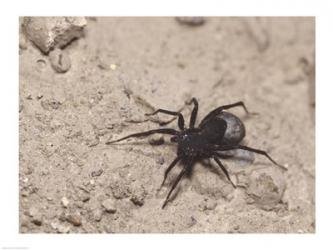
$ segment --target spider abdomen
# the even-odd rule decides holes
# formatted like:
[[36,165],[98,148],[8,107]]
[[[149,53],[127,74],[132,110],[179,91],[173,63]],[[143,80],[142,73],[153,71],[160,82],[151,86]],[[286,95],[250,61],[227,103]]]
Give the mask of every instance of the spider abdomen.
[[208,139],[209,143],[213,144],[224,145],[233,145],[237,144],[242,141],[245,136],[245,127],[241,120],[236,116],[230,113],[226,112],[222,112],[217,115],[211,118],[204,122],[201,126],[202,131],[205,135],[204,137]]
[[226,112],[223,112],[216,116],[216,119],[223,119],[227,124],[227,125],[222,142],[223,145],[234,145],[240,143],[245,136],[246,132],[245,127],[242,121],[236,116],[230,113]]

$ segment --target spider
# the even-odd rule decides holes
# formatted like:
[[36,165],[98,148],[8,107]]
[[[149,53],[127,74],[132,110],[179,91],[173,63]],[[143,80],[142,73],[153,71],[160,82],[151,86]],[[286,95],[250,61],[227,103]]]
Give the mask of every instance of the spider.
[[161,113],[178,117],[178,126],[180,131],[170,128],[165,128],[155,129],[143,132],[128,135],[119,139],[107,142],[106,144],[110,144],[122,141],[132,137],[145,137],[154,134],[163,134],[172,135],[170,142],[178,144],[177,153],[177,157],[173,160],[164,173],[164,178],[161,187],[163,186],[169,173],[176,165],[180,160],[183,164],[183,167],[173,183],[171,188],[162,206],[162,210],[166,206],[173,191],[185,174],[189,173],[197,161],[210,158],[213,158],[234,188],[237,186],[231,180],[227,170],[220,160],[226,156],[222,154],[225,151],[239,149],[253,152],[265,156],[275,165],[285,170],[287,169],[273,160],[267,152],[259,149],[253,148],[239,144],[245,136],[245,127],[241,120],[236,116],[231,113],[223,111],[236,107],[241,106],[248,115],[249,113],[246,107],[242,101],[231,104],[218,107],[206,115],[196,128],[195,124],[199,106],[197,98],[193,98],[185,104],[189,105],[194,104],[189,123],[189,129],[184,126],[184,118],[181,113],[162,109],[159,109],[154,112],[145,115],[149,116]]

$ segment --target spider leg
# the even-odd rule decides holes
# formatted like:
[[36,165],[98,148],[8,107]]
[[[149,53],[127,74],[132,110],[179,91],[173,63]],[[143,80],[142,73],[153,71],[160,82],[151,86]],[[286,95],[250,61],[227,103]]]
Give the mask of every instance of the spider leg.
[[163,204],[162,209],[164,208],[169,200],[169,198],[175,188],[185,174],[190,166],[191,166],[190,164],[193,164],[191,163],[189,164],[188,164],[183,168],[177,177],[170,190]]
[[227,170],[219,159],[215,156],[213,156],[213,158],[219,166],[226,176],[227,178],[230,182],[235,189],[236,187],[236,186],[231,180],[229,174]]
[[129,138],[134,137],[143,137],[154,134],[159,133],[163,134],[176,135],[178,132],[174,129],[166,128],[162,128],[164,129],[156,129],[143,132],[131,134],[122,138],[115,140],[106,142],[107,145],[117,142],[122,141]]
[[163,182],[162,181],[161,188],[164,184],[168,174],[172,169],[175,165],[176,167],[176,165],[181,158],[179,155],[178,157],[176,157],[166,170],[165,170]]
[[181,130],[185,129],[184,128],[184,119],[183,115],[179,112],[177,112],[161,109],[157,109],[159,110],[154,111],[156,112],[145,114],[146,116],[150,116],[154,115],[158,113],[162,113],[175,116],[178,116],[178,125]]
[[210,112],[201,122],[201,124],[203,124],[205,120],[206,121],[212,117],[213,117],[219,114],[222,110],[226,110],[234,107],[241,106],[242,106],[247,115],[249,113],[245,105],[241,100],[240,102],[232,103],[234,104],[224,105],[219,107]]
[[190,102],[186,103],[187,104],[189,105],[193,103],[194,105],[194,107],[192,111],[190,119],[190,123],[189,127],[192,128],[194,128],[195,123],[198,111],[198,102],[196,98],[192,98]]
[[229,145],[225,146],[221,146],[217,147],[217,150],[224,151],[235,149],[240,149],[252,152],[266,156],[272,163],[286,171],[288,169],[283,166],[279,164],[271,158],[271,157],[267,152],[262,150],[249,147],[241,145]]

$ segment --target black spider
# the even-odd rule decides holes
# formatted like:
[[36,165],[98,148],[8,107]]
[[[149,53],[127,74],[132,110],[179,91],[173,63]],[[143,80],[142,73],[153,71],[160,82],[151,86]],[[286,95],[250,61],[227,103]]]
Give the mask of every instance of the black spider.
[[209,113],[201,122],[198,127],[194,127],[198,110],[198,103],[196,98],[192,98],[187,104],[195,104],[191,114],[189,128],[185,128],[183,115],[179,112],[175,112],[162,109],[158,109],[147,116],[154,115],[158,113],[162,113],[175,116],[178,116],[178,124],[180,131],[169,128],[156,129],[138,133],[132,134],[117,140],[106,142],[110,144],[117,142],[133,137],[142,137],[158,133],[172,135],[171,142],[178,143],[177,157],[172,162],[166,170],[164,176],[162,187],[168,175],[168,174],[179,161],[183,162],[184,166],[174,182],[166,198],[162,208],[166,205],[172,192],[185,174],[190,172],[196,161],[209,158],[213,158],[224,173],[235,189],[236,187],[230,178],[228,172],[219,159],[224,157],[223,151],[238,149],[246,150],[266,156],[271,162],[285,170],[285,167],[275,162],[265,151],[245,146],[239,144],[245,136],[245,128],[241,120],[233,114],[222,111],[238,106],[242,106],[246,113],[249,113],[243,102],[239,102],[228,105],[220,106]]

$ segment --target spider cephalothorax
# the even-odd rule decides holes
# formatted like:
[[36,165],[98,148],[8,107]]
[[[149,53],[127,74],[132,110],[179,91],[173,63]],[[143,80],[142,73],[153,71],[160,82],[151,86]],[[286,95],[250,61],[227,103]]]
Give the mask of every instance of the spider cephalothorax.
[[241,105],[247,114],[248,112],[243,102],[238,102],[233,104],[221,106],[208,113],[196,128],[195,125],[198,109],[198,103],[194,97],[188,104],[194,104],[190,119],[189,128],[185,128],[183,115],[179,112],[175,112],[162,109],[158,109],[147,116],[154,115],[158,113],[162,113],[175,116],[178,116],[178,126],[180,131],[169,128],[163,128],[132,134],[117,140],[106,142],[110,144],[121,141],[131,137],[142,137],[157,133],[172,135],[171,142],[178,143],[177,156],[165,171],[164,178],[162,184],[163,185],[169,173],[176,164],[181,161],[184,165],[173,184],[161,208],[165,207],[172,192],[182,178],[186,173],[190,172],[196,161],[209,158],[213,158],[219,166],[233,186],[236,187],[231,180],[227,171],[220,160],[224,156],[222,152],[236,149],[246,150],[266,156],[272,162],[286,171],[286,168],[276,163],[265,151],[249,147],[239,144],[245,136],[245,128],[241,120],[236,116],[230,113],[223,111]]

